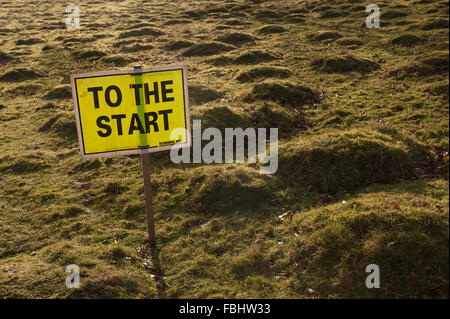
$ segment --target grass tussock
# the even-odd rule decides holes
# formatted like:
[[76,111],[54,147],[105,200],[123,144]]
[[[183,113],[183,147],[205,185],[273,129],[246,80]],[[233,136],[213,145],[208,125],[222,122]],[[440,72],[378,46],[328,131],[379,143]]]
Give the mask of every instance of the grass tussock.
[[351,72],[368,73],[378,68],[378,64],[368,59],[356,57],[351,55],[342,56],[342,57],[336,56],[318,57],[313,59],[311,63],[312,66],[319,71],[327,73],[344,73]]
[[146,27],[148,28],[143,28],[124,32],[119,34],[118,38],[120,39],[136,37],[149,36],[158,37],[156,36],[161,36],[165,34],[166,33],[156,28]]
[[[312,277],[317,278],[314,286],[322,297],[332,294],[344,297],[374,297],[389,298],[395,296],[405,298],[448,298],[448,262],[448,190],[442,182],[410,182],[388,187],[375,186],[343,203],[334,204],[320,209],[315,209],[305,214],[299,214],[294,217],[292,228],[299,236],[292,243],[292,262],[298,262]],[[379,266],[386,290],[382,292],[366,289],[364,282],[366,276],[365,267],[371,263]],[[423,187],[431,187],[431,191],[424,194]],[[300,273],[297,273],[299,281],[305,282]],[[430,204],[424,206],[425,201]]]
[[415,45],[416,44],[423,43],[424,41],[423,39],[419,37],[414,34],[402,34],[392,39],[392,43],[396,45],[407,46]]
[[235,46],[240,46],[247,43],[251,43],[255,41],[255,37],[249,34],[245,33],[233,32],[235,33],[232,33],[226,34],[217,38],[216,41],[221,42]]
[[307,87],[295,85],[289,82],[280,83],[276,82],[266,82],[263,83],[254,85],[254,86],[250,94],[245,97],[245,100],[249,101],[262,100],[277,102],[283,105],[296,106],[308,103],[313,103],[319,101],[319,93]]
[[42,72],[36,70],[24,68],[15,68],[10,70],[9,70],[4,73],[0,76],[0,81],[5,82],[18,82],[22,81],[38,79],[44,76]]
[[252,82],[262,80],[269,78],[273,78],[286,79],[294,74],[289,70],[285,68],[266,66],[268,67],[259,67],[244,71],[239,74],[236,79],[240,82]]
[[314,189],[325,192],[351,191],[373,183],[389,183],[411,176],[413,170],[426,155],[425,148],[415,144],[411,141],[404,141],[396,137],[369,130],[360,129],[328,134],[312,140],[293,142],[283,146],[285,156],[280,157],[280,164],[281,174],[293,182],[309,189]]
[[204,87],[199,85],[190,85],[189,87],[190,103],[194,105],[198,105],[213,101],[223,97],[223,94],[213,89]]
[[209,43],[203,43],[194,45],[190,47],[190,48],[183,52],[183,56],[187,57],[202,56],[209,56],[225,52],[231,51],[235,49],[234,47],[217,42],[211,42]]
[[72,94],[71,87],[67,85],[63,86],[60,86],[53,89],[47,93],[44,97],[45,98],[51,100],[69,99],[72,98]]

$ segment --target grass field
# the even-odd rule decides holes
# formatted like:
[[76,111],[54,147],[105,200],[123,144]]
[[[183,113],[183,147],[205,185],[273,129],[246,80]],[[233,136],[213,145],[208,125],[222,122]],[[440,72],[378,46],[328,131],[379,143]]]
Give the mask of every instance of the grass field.
[[[46,0],[0,0],[0,193],[0,298],[449,298],[449,186],[448,182],[449,118],[449,65],[448,0],[376,1],[381,10],[381,28],[365,27],[367,1],[350,0],[308,1],[237,1],[75,0],[80,9],[80,29],[66,29],[66,2]],[[158,259],[152,258],[147,245],[146,221],[141,164],[138,155],[86,161],[80,158],[69,79],[69,74],[131,68],[138,63],[146,67],[183,64],[187,66],[192,119],[202,119],[202,127],[277,127],[279,131],[279,169],[275,175],[260,175],[255,164],[172,164],[168,152],[151,155],[158,252]],[[378,264],[381,274],[381,288],[368,290],[365,285],[367,264]],[[81,269],[81,289],[67,289],[65,267],[76,263]]]

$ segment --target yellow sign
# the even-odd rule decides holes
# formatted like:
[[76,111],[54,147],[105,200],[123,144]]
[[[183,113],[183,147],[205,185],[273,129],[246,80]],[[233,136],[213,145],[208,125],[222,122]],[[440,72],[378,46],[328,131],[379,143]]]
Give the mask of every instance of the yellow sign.
[[[74,103],[79,142],[82,157],[87,159],[91,158],[106,157],[129,154],[141,154],[191,146],[186,71],[185,66],[175,66],[149,69],[142,69],[79,74],[71,75],[72,92]],[[177,134],[170,134],[176,129]]]

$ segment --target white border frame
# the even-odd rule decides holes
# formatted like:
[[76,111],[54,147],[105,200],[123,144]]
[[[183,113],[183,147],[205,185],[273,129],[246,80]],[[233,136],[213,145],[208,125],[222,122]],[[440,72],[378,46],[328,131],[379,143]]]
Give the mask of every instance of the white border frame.
[[[142,69],[134,70],[118,70],[98,72],[74,74],[70,75],[70,80],[74,105],[75,115],[80,152],[83,159],[91,159],[107,157],[113,157],[134,154],[145,154],[175,149],[190,147],[192,146],[190,117],[189,108],[188,88],[187,79],[187,70],[185,65],[177,65],[175,66],[166,66]],[[78,98],[76,93],[75,84],[75,79],[114,75],[132,74],[151,73],[157,71],[164,71],[181,70],[183,71],[184,99],[186,121],[187,139],[187,143],[156,147],[144,149],[140,149],[122,150],[105,152],[93,154],[85,154],[81,129],[79,113]]]

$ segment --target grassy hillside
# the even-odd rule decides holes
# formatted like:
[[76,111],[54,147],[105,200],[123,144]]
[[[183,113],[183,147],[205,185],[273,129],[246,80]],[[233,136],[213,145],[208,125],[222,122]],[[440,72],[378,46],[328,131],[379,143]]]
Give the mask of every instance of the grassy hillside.
[[[110,297],[133,298],[437,298],[448,297],[449,261],[448,156],[449,143],[448,2],[440,0],[397,0],[377,2],[381,10],[381,29],[367,29],[365,6],[373,2],[353,0],[307,1],[203,1],[197,0],[177,1],[135,0],[97,1],[79,0],[81,29],[65,29],[65,1],[3,1],[0,6],[0,166],[0,298],[93,298]],[[279,127],[279,169],[276,175],[260,175],[255,164],[172,164],[167,152],[151,155],[158,252],[153,257],[147,246],[145,208],[139,156],[83,161],[79,152],[68,74],[130,68],[138,62],[145,67],[174,64],[187,65],[192,119],[202,119],[202,127]],[[81,289],[71,291],[64,286],[66,265],[77,264],[81,269]],[[365,288],[365,266],[373,263],[381,267],[381,289]]]

